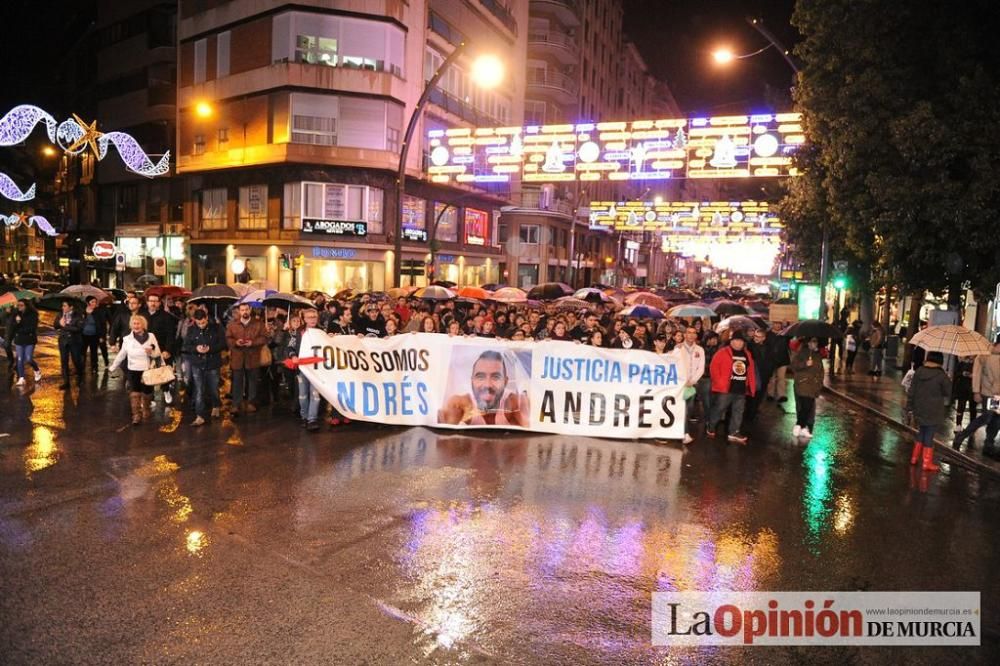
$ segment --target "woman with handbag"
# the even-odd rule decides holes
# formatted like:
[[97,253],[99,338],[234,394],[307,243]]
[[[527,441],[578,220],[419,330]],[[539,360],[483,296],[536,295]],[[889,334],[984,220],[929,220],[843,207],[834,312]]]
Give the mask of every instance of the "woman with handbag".
[[143,420],[151,419],[151,399],[154,385],[147,385],[143,380],[143,373],[153,367],[152,359],[159,357],[160,350],[155,336],[147,330],[147,319],[140,315],[133,315],[130,319],[131,333],[123,338],[121,346],[109,369],[111,373],[116,371],[124,362],[130,401],[133,426],[141,424]]

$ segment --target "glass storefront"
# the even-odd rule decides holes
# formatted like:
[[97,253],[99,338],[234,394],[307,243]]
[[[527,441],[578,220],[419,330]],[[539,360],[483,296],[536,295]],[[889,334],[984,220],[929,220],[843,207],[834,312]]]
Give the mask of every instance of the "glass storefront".
[[385,291],[386,287],[385,279],[386,269],[385,262],[349,260],[342,260],[306,257],[299,272],[298,288],[302,290],[316,290],[331,294],[349,288],[358,291]]

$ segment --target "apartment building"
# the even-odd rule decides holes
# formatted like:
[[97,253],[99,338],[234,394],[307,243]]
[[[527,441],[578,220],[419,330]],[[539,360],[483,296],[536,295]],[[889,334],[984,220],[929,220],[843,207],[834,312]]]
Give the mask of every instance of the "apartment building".
[[[640,54],[622,32],[622,3],[618,0],[531,0],[529,7],[526,98],[524,107],[525,123],[538,125],[670,117],[680,113],[665,83],[654,80]],[[611,282],[625,272],[635,281],[652,281],[647,267],[640,269],[638,257],[643,254],[648,265],[650,252],[633,251],[620,236],[588,229],[586,215],[588,201],[642,196],[648,188],[627,183],[579,182],[559,185],[523,186],[511,196],[515,204],[504,213],[499,237],[506,251],[503,282],[524,287],[547,281],[565,281],[581,286],[597,282]],[[662,183],[655,194],[668,197],[677,186]],[[654,241],[633,241],[648,246]]]
[[[521,123],[527,0],[340,0],[285,2],[278,0],[181,0],[178,27],[177,173],[184,183],[184,220],[190,231],[190,283],[261,279],[279,289],[382,290],[393,284],[397,165],[405,128],[427,80],[461,41],[470,45],[433,91],[408,153],[406,195],[402,202],[402,283],[426,283],[432,243],[437,258],[433,276],[464,284],[482,284],[498,279],[500,250],[496,243],[496,223],[507,193],[482,187],[440,187],[422,180],[424,160],[423,138],[429,128]],[[498,89],[488,92],[475,89],[468,74],[472,57],[486,51],[502,53],[511,74]]]

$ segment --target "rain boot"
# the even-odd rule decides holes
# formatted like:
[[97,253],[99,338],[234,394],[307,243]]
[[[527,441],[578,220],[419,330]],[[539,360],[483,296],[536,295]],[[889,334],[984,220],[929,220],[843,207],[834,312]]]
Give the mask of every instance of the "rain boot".
[[132,420],[132,425],[135,426],[141,424],[142,420],[141,403],[141,393],[137,392],[129,392]]
[[933,462],[934,454],[933,446],[924,447],[923,456],[923,462],[922,469],[925,471],[937,471],[941,468]]
[[921,455],[921,451],[923,447],[922,442],[914,442],[912,451],[910,465],[916,465]]
[[144,393],[140,393],[141,399],[141,404],[142,416],[144,420],[151,420],[152,416],[151,407],[152,395]]

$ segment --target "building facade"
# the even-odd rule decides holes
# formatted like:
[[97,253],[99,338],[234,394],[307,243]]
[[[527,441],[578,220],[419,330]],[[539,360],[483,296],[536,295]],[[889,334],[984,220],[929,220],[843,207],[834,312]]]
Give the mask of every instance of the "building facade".
[[[618,0],[531,0],[528,37],[525,124],[536,125],[675,117],[680,113],[666,85],[651,76],[639,52],[622,31],[622,3]],[[504,212],[500,235],[507,256],[504,282],[525,288],[545,281],[562,281],[578,286],[619,281],[624,274],[630,282],[654,283],[648,266],[654,240],[637,241],[604,231],[590,230],[587,221],[588,202],[657,195],[669,196],[676,186],[664,185],[654,193],[630,183],[592,182],[576,183],[521,187],[512,197],[514,205]],[[632,251],[636,242],[644,244],[645,252]]]
[[[527,2],[416,0],[343,0],[288,3],[253,0],[181,1],[178,27],[177,174],[184,183],[184,220],[190,231],[190,284],[258,279],[276,288],[336,292],[346,288],[380,291],[392,286],[397,212],[396,170],[407,123],[428,78],[459,43],[470,38],[470,46],[433,91],[408,153],[406,194],[402,202],[402,284],[425,284],[431,276],[464,285],[497,281],[501,255],[496,240],[496,222],[507,192],[473,188],[437,187],[421,179],[425,157],[422,138],[430,128],[521,122],[523,91],[523,31]],[[487,51],[502,53],[512,74],[498,89],[487,93],[474,88],[468,75],[472,56]]]

